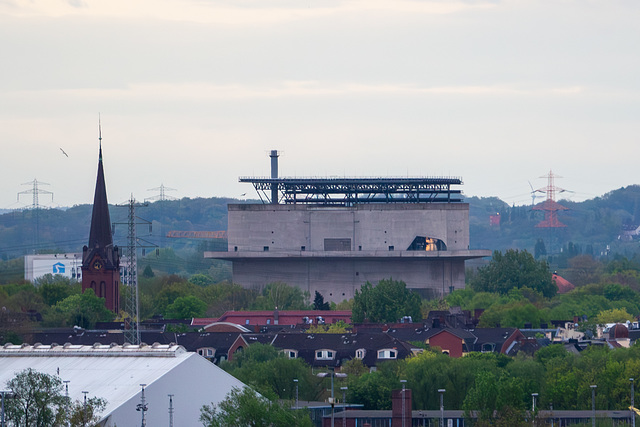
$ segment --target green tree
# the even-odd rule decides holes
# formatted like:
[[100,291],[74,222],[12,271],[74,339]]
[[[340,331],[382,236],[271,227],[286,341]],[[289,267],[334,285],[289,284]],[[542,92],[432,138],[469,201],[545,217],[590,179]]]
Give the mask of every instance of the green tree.
[[236,353],[231,361],[221,364],[222,368],[241,381],[254,387],[261,393],[267,395],[274,395],[281,399],[293,399],[295,395],[295,386],[294,379],[298,379],[299,391],[300,398],[304,400],[311,400],[316,398],[319,380],[311,374],[309,366],[300,358],[290,359],[280,350],[268,344],[255,343],[246,348],[241,352]]
[[62,284],[68,286],[72,284],[71,279],[65,276],[58,274],[54,274],[48,273],[33,280],[33,283],[36,288],[44,285],[57,284]]
[[166,314],[168,318],[177,319],[186,319],[196,317],[203,317],[207,308],[207,304],[195,296],[191,295],[177,298],[173,303],[168,306]]
[[536,261],[529,252],[510,249],[503,254],[499,251],[494,251],[492,259],[488,265],[479,269],[477,275],[471,283],[471,288],[477,292],[495,292],[506,294],[512,289],[527,287],[541,293],[548,298],[553,297],[557,291],[557,287],[553,281],[546,261]]
[[539,238],[536,242],[534,249],[534,254],[536,259],[538,259],[543,256],[547,254],[546,248],[543,239]]
[[421,319],[421,299],[417,294],[406,288],[406,284],[404,282],[391,279],[382,279],[375,287],[368,281],[360,289],[355,291],[352,315],[353,322],[358,323],[366,321],[375,323],[394,322],[398,322],[403,316],[410,316],[415,320]]
[[199,273],[200,274],[196,274],[192,275],[189,279],[189,282],[194,284],[198,286],[205,287],[209,285],[213,284],[214,281],[213,281],[212,277],[207,274],[203,274]]
[[609,323],[623,323],[634,318],[635,317],[623,309],[611,309],[600,312],[595,319],[595,324],[603,325]]
[[313,425],[307,410],[291,410],[288,404],[268,399],[258,394],[252,388],[246,387],[242,389],[234,388],[220,404],[204,405],[201,409],[200,420],[205,427],[219,427],[236,426],[259,427],[267,426],[278,427],[309,427]]
[[65,398],[62,394],[62,381],[57,377],[36,371],[30,368],[16,374],[7,384],[15,398],[5,400],[6,419],[16,426],[31,427],[48,427],[53,425],[60,412],[64,413]]
[[42,283],[37,288],[37,292],[42,298],[45,304],[52,306],[73,294],[79,294],[81,291],[81,287],[79,283],[74,284],[62,282],[53,282],[49,283]]
[[155,275],[151,266],[147,264],[144,270],[143,271],[142,276],[145,278],[151,278],[155,276]]
[[97,427],[100,419],[100,414],[106,407],[107,403],[105,399],[94,397],[87,399],[86,403],[76,400],[69,409],[69,423],[71,427]]
[[525,300],[526,301],[517,301],[506,304],[494,304],[489,309],[485,310],[480,318],[479,326],[482,327],[511,327],[523,328],[526,323],[530,323],[535,327],[539,327],[540,323],[546,320],[544,315],[537,307]]
[[297,287],[293,287],[281,282],[268,283],[263,289],[262,293],[255,301],[253,308],[259,310],[272,310],[276,309],[283,310],[299,310],[308,308],[308,301],[309,295]]
[[463,408],[468,417],[471,412],[477,411],[479,425],[520,425],[519,420],[524,420],[524,404],[522,397],[524,393],[522,384],[520,380],[503,372],[499,374],[480,371],[476,377],[474,385],[469,391],[464,401]]
[[316,289],[314,298],[313,309],[316,310],[330,310],[330,305],[329,303],[324,301],[324,298],[322,294],[320,294]]
[[84,293],[80,294],[72,295],[59,302],[46,314],[45,319],[48,324],[59,326],[79,326],[85,328],[91,328],[99,321],[107,321],[111,320],[115,317],[113,313],[105,307],[104,298],[100,298],[96,296],[92,289],[87,289]]
[[220,282],[222,283],[212,284],[203,288],[203,299],[208,305],[207,315],[213,317],[221,316],[225,312],[231,310],[247,310],[254,305],[255,301],[258,296],[258,292],[254,289],[249,289],[245,288],[240,285],[228,282]]
[[340,320],[334,323],[322,325],[313,325],[309,327],[306,331],[308,333],[318,333],[323,334],[321,333],[332,334],[343,334],[347,332],[352,327],[344,321]]
[[349,378],[348,401],[356,403],[363,404],[365,410],[382,410],[391,409],[391,394],[392,390],[400,387],[399,379],[394,369],[397,365],[397,362],[385,362],[377,371],[365,373],[354,380]]

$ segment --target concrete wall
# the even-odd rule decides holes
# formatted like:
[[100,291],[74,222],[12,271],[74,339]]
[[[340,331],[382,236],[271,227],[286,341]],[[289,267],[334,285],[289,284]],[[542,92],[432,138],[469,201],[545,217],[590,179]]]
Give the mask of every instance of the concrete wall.
[[[233,281],[247,287],[260,288],[269,283],[284,282],[309,292],[312,298],[316,290],[328,301],[340,302],[353,297],[355,292],[367,281],[375,284],[381,280],[391,278],[404,281],[409,288],[423,291],[424,296],[448,294],[450,290],[464,288],[465,277],[464,260],[492,255],[489,251],[469,251],[469,205],[464,203],[416,203],[411,204],[367,204],[350,207],[316,207],[309,205],[287,205],[245,204],[228,206],[228,252],[206,252],[205,257],[229,260],[233,262]],[[409,247],[417,236],[441,239],[446,245],[446,251],[408,251]]]
[[404,281],[408,287],[433,295],[449,294],[451,285],[455,289],[463,289],[465,284],[464,259],[386,258],[338,259],[299,258],[281,259],[246,259],[233,261],[233,281],[247,287],[261,288],[270,282],[282,282],[299,287],[314,296],[316,290],[324,296],[325,300],[339,302],[353,297],[356,289],[358,289],[367,281],[375,284],[381,280],[391,278]]
[[469,249],[469,230],[468,204],[422,203],[424,204],[371,204],[352,207],[316,207],[305,205],[229,205],[228,251],[263,251],[267,246],[269,251],[294,250],[325,251],[325,239],[349,239],[351,251],[388,250],[391,245],[396,250],[406,250],[417,236],[432,237],[444,241],[448,250]]

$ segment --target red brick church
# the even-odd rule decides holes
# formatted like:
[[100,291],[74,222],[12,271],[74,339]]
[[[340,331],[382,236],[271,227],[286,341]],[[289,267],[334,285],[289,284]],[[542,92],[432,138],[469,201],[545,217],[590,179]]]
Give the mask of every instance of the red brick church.
[[107,198],[103,166],[101,142],[101,132],[99,139],[100,142],[98,168],[88,246],[83,246],[82,271],[82,293],[91,287],[97,296],[104,298],[106,307],[117,314],[120,308],[119,295],[120,277],[119,273],[120,265],[120,255],[118,247],[113,245],[110,217]]

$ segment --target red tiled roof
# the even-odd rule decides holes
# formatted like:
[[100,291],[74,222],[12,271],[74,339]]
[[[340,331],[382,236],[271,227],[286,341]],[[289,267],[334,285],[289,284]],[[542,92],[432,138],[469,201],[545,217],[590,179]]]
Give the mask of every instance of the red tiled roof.
[[559,294],[563,294],[575,289],[575,285],[574,285],[556,273],[553,274],[553,279],[555,282],[558,288],[558,292]]
[[302,318],[307,317],[313,320],[321,316],[328,325],[336,320],[343,320],[347,323],[351,323],[351,311],[347,310],[333,311],[309,310],[284,310],[282,311],[229,311],[225,313],[219,318],[196,318],[192,319],[191,326],[205,326],[217,322],[228,322],[242,325],[246,325],[248,320],[250,325],[260,325],[275,324],[275,317],[277,312],[278,325],[294,325],[303,323]]

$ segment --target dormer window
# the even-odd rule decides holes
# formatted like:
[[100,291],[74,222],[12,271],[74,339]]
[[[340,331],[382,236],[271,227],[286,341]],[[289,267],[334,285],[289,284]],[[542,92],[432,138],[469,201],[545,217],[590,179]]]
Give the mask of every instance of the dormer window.
[[397,357],[397,351],[394,349],[381,349],[383,350],[378,350],[378,359],[396,359]]
[[298,351],[296,350],[290,349],[286,349],[282,351],[286,356],[286,357],[290,359],[294,359],[298,357]]
[[215,353],[215,349],[211,348],[199,348],[197,351],[198,354],[204,357],[209,358],[213,357]]
[[335,357],[335,350],[323,349],[321,350],[317,350],[315,354],[316,354],[315,359],[318,360],[333,360]]
[[481,347],[481,352],[494,352],[495,350],[495,344],[493,343],[483,343]]
[[366,354],[366,350],[364,349],[357,349],[355,353],[355,357],[358,359],[364,359],[364,358]]

